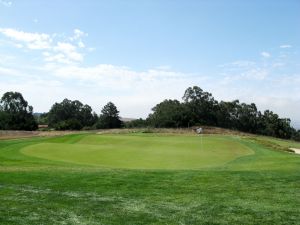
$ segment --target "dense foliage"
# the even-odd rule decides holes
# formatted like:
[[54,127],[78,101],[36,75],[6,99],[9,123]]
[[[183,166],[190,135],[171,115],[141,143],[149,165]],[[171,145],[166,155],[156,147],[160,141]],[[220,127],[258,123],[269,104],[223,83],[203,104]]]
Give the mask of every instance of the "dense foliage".
[[35,113],[33,114],[36,120],[39,125],[47,125],[48,123],[48,113]]
[[149,115],[148,120],[149,125],[156,127],[187,127],[199,125],[206,125],[217,126],[225,128],[234,129],[246,132],[271,136],[282,138],[292,138],[296,140],[300,140],[300,130],[296,131],[290,124],[290,119],[285,118],[281,118],[276,114],[269,110],[262,112],[258,111],[256,105],[253,103],[249,104],[241,103],[237,100],[229,102],[223,101],[219,102],[215,100],[211,93],[205,92],[199,87],[196,86],[190,87],[185,91],[182,103],[177,100],[165,100],[157,105],[152,109],[153,113]]
[[37,124],[34,118],[32,113],[33,111],[33,107],[29,105],[27,101],[23,98],[22,94],[18,92],[6,92],[2,97],[0,101],[0,129],[5,130],[36,130],[37,128]]
[[121,121],[119,117],[119,111],[118,111],[116,106],[111,102],[110,102],[106,104],[101,111],[101,116],[100,114],[99,119],[96,125],[97,128],[100,129],[119,128],[121,127]]
[[189,115],[189,113],[188,109],[186,105],[182,104],[177,100],[164,100],[164,101],[158,104],[152,109],[154,113],[149,115],[148,120],[151,125],[155,127],[187,127],[188,125],[189,119],[193,115]]
[[6,92],[1,99],[0,110],[0,129],[25,130],[33,130],[37,129],[37,123],[43,125],[48,124],[50,128],[58,130],[71,130],[90,129],[95,128],[100,129],[119,128],[123,126],[128,128],[145,127],[172,128],[197,126],[202,125],[215,126],[247,132],[288,139],[292,139],[300,141],[300,130],[296,130],[290,125],[291,121],[287,118],[281,118],[275,113],[269,110],[263,112],[259,111],[254,103],[248,104],[239,102],[238,100],[228,102],[215,100],[211,93],[203,91],[200,87],[194,86],[186,89],[181,102],[177,100],[165,100],[154,107],[146,120],[140,119],[128,122],[122,124],[117,107],[111,102],[107,103],[103,108],[99,117],[94,113],[89,105],[83,104],[77,100],[73,101],[65,99],[60,103],[55,103],[47,113],[37,115],[35,120],[32,114],[32,106],[29,106],[20,93],[16,92]]
[[47,116],[47,119],[50,127],[52,127],[58,130],[77,130],[81,129],[85,126],[92,126],[97,120],[97,115],[94,113],[92,113],[92,109],[89,105],[85,105],[81,103],[81,102],[77,100],[73,101],[66,99],[65,99],[60,103],[55,103],[51,108]]
[[148,126],[148,121],[144,119],[140,118],[138,119],[137,119],[125,122],[124,125],[125,128],[144,128]]

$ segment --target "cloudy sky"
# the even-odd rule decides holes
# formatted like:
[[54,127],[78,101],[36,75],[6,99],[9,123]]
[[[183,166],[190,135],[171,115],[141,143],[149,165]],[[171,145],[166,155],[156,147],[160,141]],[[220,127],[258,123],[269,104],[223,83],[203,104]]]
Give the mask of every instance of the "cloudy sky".
[[31,0],[0,0],[0,95],[7,91],[20,91],[36,112],[48,111],[53,103],[62,101],[64,98],[77,99],[92,106],[97,114],[108,101],[115,102],[123,117],[146,117],[155,104],[167,98],[180,99],[187,87],[196,85],[213,94],[217,100],[231,100],[238,99],[247,103],[255,102],[260,110],[271,109],[282,117],[288,117],[292,119],[294,126],[300,128],[300,0],[255,0],[251,1],[231,0],[194,1],[158,0],[127,0],[94,1],[88,0],[69,1],[53,0],[49,1]]

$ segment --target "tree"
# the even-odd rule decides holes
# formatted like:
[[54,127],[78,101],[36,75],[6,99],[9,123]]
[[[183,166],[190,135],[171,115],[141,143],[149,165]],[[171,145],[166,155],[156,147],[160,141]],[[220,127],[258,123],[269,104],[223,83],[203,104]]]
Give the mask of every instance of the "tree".
[[0,103],[0,129],[23,130],[36,130],[37,128],[37,124],[32,113],[33,113],[33,107],[29,105],[27,101],[23,98],[22,94],[18,92],[6,92],[2,97]]
[[145,120],[141,118],[133,120],[132,121],[124,122],[124,127],[127,128],[145,128],[149,125],[147,120]]
[[177,100],[164,100],[164,101],[158,104],[152,109],[153,113],[149,115],[149,120],[151,125],[155,127],[170,127],[168,128],[186,127],[188,124],[188,113],[187,113],[185,105]]
[[243,104],[238,105],[237,112],[238,116],[237,129],[247,132],[254,133],[257,131],[258,117],[258,112],[255,104],[253,103],[252,103],[249,105],[245,103],[241,103]]
[[292,139],[298,141],[300,141],[300,130],[293,129]]
[[214,98],[211,93],[206,92],[197,86],[187,88],[183,96],[183,103],[176,100],[166,100],[158,104],[152,109],[153,113],[149,114],[147,119],[148,125],[156,127],[187,127],[199,124],[200,125],[214,125],[226,128],[235,129],[242,131],[282,138],[292,138],[295,140],[300,140],[300,132],[295,130],[290,124],[290,119],[286,118],[281,118],[276,114],[269,110],[266,110],[263,114],[259,111],[254,103],[249,104],[241,103],[237,100],[229,102],[222,101],[219,103]]
[[48,123],[48,113],[38,113],[34,114],[34,116],[36,120],[39,125],[47,125]]
[[182,98],[184,101],[189,110],[190,121],[190,125],[194,125],[194,124],[198,123],[206,125],[216,125],[217,123],[217,118],[216,113],[218,105],[218,103],[213,97],[211,93],[205,92],[199,87],[197,86],[193,86],[195,87],[191,87],[187,88]]
[[96,127],[99,129],[105,129],[116,128],[120,128],[122,124],[120,119],[119,116],[119,111],[118,111],[116,106],[111,102],[109,102],[102,108],[101,112],[101,116],[100,114]]
[[239,101],[237,100],[233,100],[235,101],[228,102],[222,101],[218,104],[217,109],[215,113],[217,118],[217,125],[221,127],[235,129],[237,129],[238,123],[238,115]]
[[64,99],[61,103],[55,103],[51,108],[48,114],[47,119],[48,117],[49,126],[54,128],[58,130],[77,130],[81,129],[86,126],[92,126],[97,120],[97,115],[94,113],[92,113],[92,108],[88,105],[84,105],[79,101],[78,100],[72,101],[68,99]]

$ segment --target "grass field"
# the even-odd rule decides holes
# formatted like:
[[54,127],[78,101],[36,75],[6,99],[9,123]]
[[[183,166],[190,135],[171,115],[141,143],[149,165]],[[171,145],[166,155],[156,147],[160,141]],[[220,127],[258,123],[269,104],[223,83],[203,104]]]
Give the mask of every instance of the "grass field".
[[132,134],[74,134],[57,137],[38,137],[29,139],[7,140],[0,141],[0,224],[149,224],[299,224],[300,218],[300,156],[292,153],[281,151],[289,147],[300,147],[299,143],[263,137],[248,137],[213,135],[204,135],[202,141],[199,136],[179,134],[151,134],[136,133]]

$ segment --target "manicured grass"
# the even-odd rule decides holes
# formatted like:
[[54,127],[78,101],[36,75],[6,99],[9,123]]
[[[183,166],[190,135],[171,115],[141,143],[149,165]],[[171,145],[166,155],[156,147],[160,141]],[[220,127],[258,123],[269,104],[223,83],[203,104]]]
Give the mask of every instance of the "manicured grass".
[[[0,141],[0,224],[159,224],[300,224],[300,156],[272,149],[253,139],[236,137],[208,136],[203,138],[203,148],[198,148],[201,140],[197,136],[163,135],[153,134],[111,135],[82,134],[51,138],[37,138],[20,140]],[[112,169],[124,167],[128,169]],[[118,161],[118,154],[122,160]]]
[[197,169],[207,167],[219,166],[238,157],[254,153],[251,149],[241,144],[233,138],[225,137],[206,136],[202,138],[197,136],[160,136],[138,135],[90,135],[84,137],[75,144],[63,143],[42,143],[25,147],[20,152],[26,155],[57,161],[60,161],[90,165],[94,165],[111,168],[148,169]]

